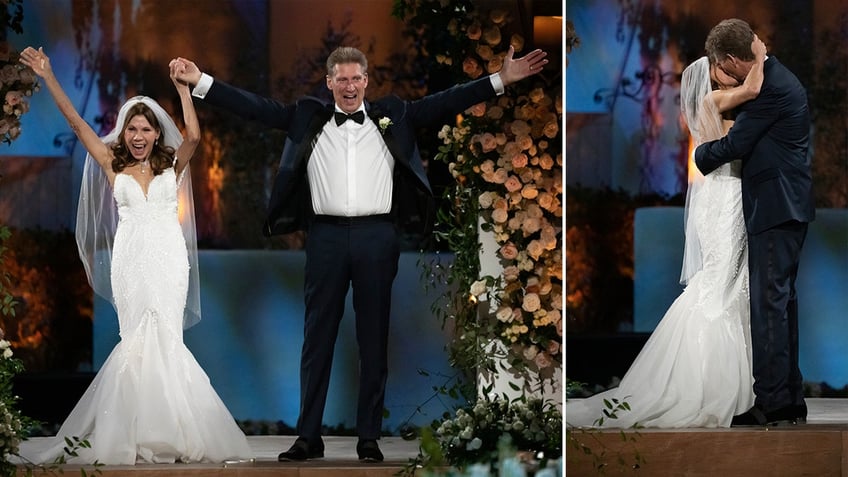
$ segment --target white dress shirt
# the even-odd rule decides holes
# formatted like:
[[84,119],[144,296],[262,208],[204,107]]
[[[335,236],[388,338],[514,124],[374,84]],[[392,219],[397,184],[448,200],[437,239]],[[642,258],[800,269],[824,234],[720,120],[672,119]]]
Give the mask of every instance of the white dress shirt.
[[[317,140],[307,166],[307,171],[314,213],[320,215],[349,216],[364,216],[390,213],[392,204],[394,160],[374,122],[366,116],[362,125],[348,119],[340,126],[332,119],[325,124]],[[337,106],[335,112],[343,112]],[[359,109],[364,112],[364,104]]]

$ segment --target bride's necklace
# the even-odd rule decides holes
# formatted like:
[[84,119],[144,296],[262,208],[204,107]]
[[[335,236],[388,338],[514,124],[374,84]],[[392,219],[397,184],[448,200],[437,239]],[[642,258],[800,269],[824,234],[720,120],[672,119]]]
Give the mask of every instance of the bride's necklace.
[[149,162],[146,158],[144,161],[140,161],[139,163],[141,166],[141,172],[142,174],[146,174],[146,168],[150,167],[149,166]]

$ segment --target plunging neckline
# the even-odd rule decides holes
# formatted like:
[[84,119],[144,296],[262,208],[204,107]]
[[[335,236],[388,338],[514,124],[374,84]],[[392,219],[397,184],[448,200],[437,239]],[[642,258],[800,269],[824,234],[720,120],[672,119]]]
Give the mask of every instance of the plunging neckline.
[[147,185],[147,190],[133,175],[121,172],[116,175],[121,175],[126,176],[132,180],[140,189],[146,201],[148,200],[148,195],[150,186],[156,178],[155,174]]

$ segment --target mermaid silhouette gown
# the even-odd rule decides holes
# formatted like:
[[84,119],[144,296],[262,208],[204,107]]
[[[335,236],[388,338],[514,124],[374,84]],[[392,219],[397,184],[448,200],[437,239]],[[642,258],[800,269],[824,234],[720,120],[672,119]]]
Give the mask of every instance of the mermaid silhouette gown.
[[114,197],[118,206],[119,221],[114,241],[111,277],[121,338],[55,437],[22,442],[20,456],[37,463],[48,463],[63,454],[64,438],[75,436],[86,439],[93,445],[68,462],[118,464],[188,462],[219,462],[252,458],[252,453],[244,435],[213,388],[207,376],[183,342],[183,316],[187,293],[189,267],[185,243],[177,216],[177,184],[174,169],[170,167],[152,180],[146,195],[139,183],[130,175],[118,173],[114,182]]
[[626,428],[636,424],[647,428],[728,427],[734,415],[748,411],[754,402],[750,349],[750,317],[746,235],[743,215],[740,177],[741,163],[735,160],[705,176],[702,189],[692,200],[690,209],[701,246],[703,267],[690,278],[687,286],[670,307],[617,387],[584,399],[568,399],[565,408],[567,425],[578,427],[595,427],[596,420],[603,416],[604,400],[616,399],[627,402],[632,410],[619,410],[615,419],[604,418],[603,427]]

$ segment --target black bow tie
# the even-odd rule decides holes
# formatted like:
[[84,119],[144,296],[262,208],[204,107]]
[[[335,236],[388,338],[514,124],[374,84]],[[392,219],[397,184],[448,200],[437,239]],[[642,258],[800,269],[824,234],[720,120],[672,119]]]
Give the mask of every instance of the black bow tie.
[[346,120],[351,119],[359,124],[363,124],[365,117],[364,112],[360,110],[352,114],[348,114],[341,112],[335,112],[334,115],[336,123],[339,126],[343,124]]

